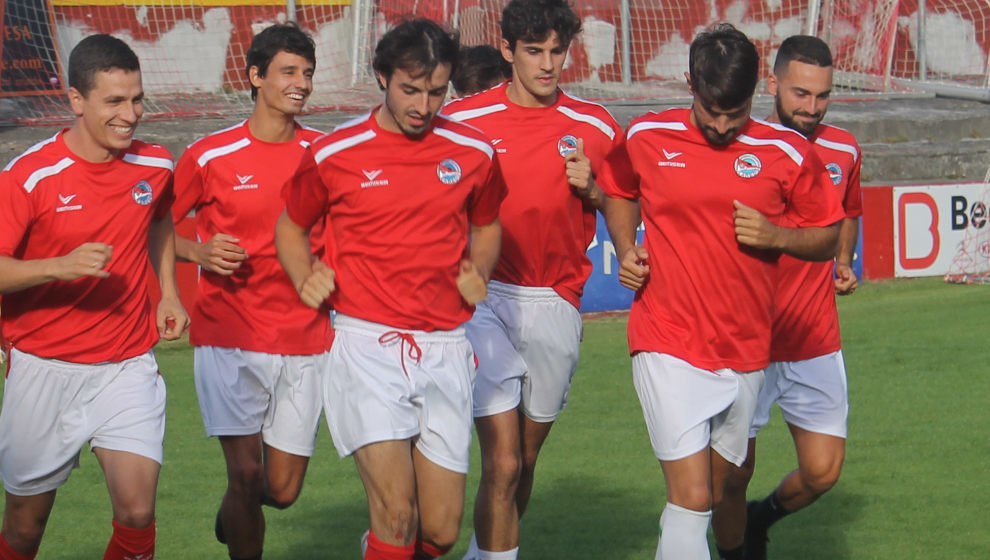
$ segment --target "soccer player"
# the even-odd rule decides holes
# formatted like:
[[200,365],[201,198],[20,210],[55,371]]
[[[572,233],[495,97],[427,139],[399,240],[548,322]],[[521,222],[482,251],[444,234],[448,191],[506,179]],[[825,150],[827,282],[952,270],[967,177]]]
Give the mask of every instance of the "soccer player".
[[[142,113],[143,90],[138,58],[123,41],[108,35],[92,35],[81,40],[69,55],[69,101],[76,118],[72,126],[27,150],[0,172],[0,203],[5,215],[0,222],[0,291],[3,295],[4,333],[13,346],[0,415],[0,470],[6,493],[0,548],[0,560],[35,558],[58,490],[78,465],[80,449],[87,442],[103,470],[112,507],[112,534],[104,559],[153,559],[155,544],[155,497],[163,450],[166,390],[151,348],[161,339],[179,339],[189,320],[179,300],[174,271],[174,234],[171,213],[173,160],[166,149],[133,138]],[[162,296],[156,311],[148,295],[148,261],[158,275]]]
[[[833,261],[807,262],[782,255],[778,267],[770,362],[750,433],[747,459],[741,468],[732,468],[720,508],[714,513],[713,526],[722,558],[758,560],[766,559],[767,530],[779,519],[810,504],[836,484],[844,457],[848,408],[847,387],[834,294],[851,294],[858,285],[851,266],[858,232],[858,217],[862,214],[860,183],[861,152],[853,136],[844,130],[821,123],[827,109],[832,88],[832,58],[828,46],[816,37],[795,35],[782,42],[767,87],[776,100],[769,119],[806,135],[823,162],[844,209],[833,275]],[[758,432],[769,420],[772,403],[777,402],[789,427],[797,452],[798,468],[787,475],[769,496],[751,506],[747,522],[745,496],[755,462],[755,439]]]
[[593,266],[585,253],[595,234],[596,212],[605,196],[594,180],[604,158],[621,137],[621,129],[605,108],[568,95],[557,87],[570,42],[581,29],[581,22],[565,0],[512,0],[502,12],[501,55],[512,64],[512,81],[476,95],[450,102],[443,113],[481,129],[493,140],[509,190],[500,217],[503,228],[502,254],[489,285],[489,296],[477,309],[466,330],[480,361],[474,395],[474,414],[482,452],[482,474],[474,510],[475,535],[466,559],[512,559],[518,556],[519,523],[531,495],[538,454],[561,410],[566,406],[571,379],[577,367],[582,330],[579,302]]
[[[685,560],[710,559],[706,535],[713,505],[719,502],[728,467],[742,464],[746,456],[748,431],[769,358],[774,266],[780,252],[805,259],[826,260],[833,256],[842,214],[838,198],[809,142],[791,130],[749,118],[758,75],[758,53],[746,36],[728,24],[721,24],[698,35],[690,45],[688,83],[694,99],[690,108],[647,114],[632,121],[621,145],[608,156],[600,182],[608,194],[606,217],[620,264],[620,282],[637,290],[629,318],[629,345],[633,360],[633,377],[653,447],[665,476],[667,503],[661,518],[657,558]],[[644,245],[634,244],[641,215],[646,227]]]
[[[189,340],[195,346],[194,367],[197,392],[207,435],[219,437],[227,468],[227,487],[216,521],[217,539],[227,544],[231,559],[262,558],[265,525],[262,504],[285,509],[298,498],[309,459],[313,455],[321,410],[320,383],[332,337],[329,310],[325,307],[314,309],[301,303],[289,278],[278,263],[273,232],[282,209],[281,188],[291,176],[305,148],[323,133],[295,122],[311,92],[316,53],[312,39],[293,23],[269,26],[254,37],[245,60],[255,109],[246,121],[207,136],[189,146],[177,163],[175,217],[180,221],[194,208],[198,241],[177,237],[178,256],[202,267]],[[311,245],[322,252],[322,242]]]
[[[462,514],[471,435],[471,391],[476,359],[462,327],[486,293],[486,284],[497,259],[501,233],[497,214],[506,190],[493,149],[478,130],[437,115],[445,99],[451,73],[457,63],[458,39],[430,20],[418,19],[403,23],[386,33],[376,47],[373,66],[385,99],[373,112],[344,124],[311,146],[286,190],[287,204],[275,232],[279,257],[304,302],[316,308],[329,296],[336,310],[335,339],[323,377],[324,408],[334,443],[341,457],[353,455],[367,495],[371,526],[364,540],[364,559],[381,560],[439,557],[455,544]],[[309,258],[308,229],[328,218],[327,241],[331,267]]]
[[512,71],[511,66],[498,49],[490,45],[478,45],[461,48],[456,72],[452,78],[451,83],[458,97],[470,95],[486,90],[499,84],[512,77]]

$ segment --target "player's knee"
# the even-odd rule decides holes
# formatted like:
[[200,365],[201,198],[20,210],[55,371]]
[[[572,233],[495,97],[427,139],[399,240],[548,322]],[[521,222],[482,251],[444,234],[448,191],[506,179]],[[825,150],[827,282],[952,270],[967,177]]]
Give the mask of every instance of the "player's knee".
[[241,463],[228,466],[228,491],[242,495],[261,495],[264,485],[264,466],[260,463],[249,462],[251,463]]
[[378,518],[381,523],[388,528],[390,534],[414,535],[417,529],[418,521],[416,505],[413,499],[401,497],[387,497],[379,500],[376,504],[372,504],[372,515]]
[[503,453],[492,457],[485,461],[488,472],[491,473],[490,482],[496,489],[508,491],[510,495],[514,495],[514,490],[518,485],[522,467],[521,456],[517,453]]
[[122,508],[115,512],[114,517],[118,524],[128,528],[137,529],[142,529],[147,527],[155,520],[154,506],[148,505],[146,506],[130,506]]
[[699,484],[688,487],[677,488],[675,492],[673,488],[670,496],[668,497],[668,501],[686,509],[697,511],[707,511],[713,509],[713,496],[708,486]]
[[740,496],[745,499],[746,492],[753,473],[752,465],[745,463],[740,467],[734,467],[730,469],[725,479],[721,494],[730,499]]
[[298,498],[300,492],[299,488],[284,487],[277,489],[269,489],[266,497],[265,504],[276,509],[285,509],[293,505]]
[[811,467],[805,467],[800,470],[802,483],[811,493],[817,496],[824,494],[832,488],[837,482],[841,473],[841,461],[832,463],[821,464]]
[[3,535],[8,544],[17,551],[23,554],[28,554],[34,552],[39,548],[45,528],[44,524],[38,524],[32,523],[24,524],[20,523],[18,524],[9,524],[4,528]]
[[435,551],[445,553],[450,551],[456,544],[459,534],[459,523],[452,523],[445,527],[435,528],[428,533],[423,529],[421,540],[429,544]]

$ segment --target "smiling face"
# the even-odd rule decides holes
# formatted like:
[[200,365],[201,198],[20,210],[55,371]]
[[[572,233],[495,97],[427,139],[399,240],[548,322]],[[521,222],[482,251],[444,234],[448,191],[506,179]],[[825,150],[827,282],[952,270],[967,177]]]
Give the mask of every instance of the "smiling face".
[[85,159],[96,162],[108,161],[130,146],[139,121],[143,114],[143,101],[144,95],[140,71],[129,71],[115,68],[108,71],[101,71],[94,74],[93,86],[85,96],[74,87],[69,89],[69,100],[77,119],[71,131],[72,149]]
[[271,60],[263,77],[257,65],[249,68],[249,76],[251,83],[257,90],[256,106],[270,112],[293,116],[300,113],[312,91],[312,80],[315,69],[314,64],[302,56],[284,51],[279,51]]
[[768,91],[775,96],[774,111],[770,118],[807,136],[812,135],[826,114],[832,88],[832,78],[833,70],[831,66],[824,67],[797,61],[791,59],[783,73],[770,75],[767,83]]
[[420,71],[412,75],[407,69],[395,68],[389,79],[379,72],[378,78],[385,91],[385,102],[376,115],[377,122],[383,129],[412,136],[420,135],[428,129],[432,120],[442,106],[447,94],[451,68],[450,64],[439,64],[430,73]]
[[504,58],[512,64],[513,81],[508,93],[512,101],[523,106],[551,106],[556,100],[556,94],[567,52],[567,46],[561,44],[556,31],[551,31],[547,39],[541,42],[517,40],[514,49],[510,49],[509,41],[501,40],[501,50]]

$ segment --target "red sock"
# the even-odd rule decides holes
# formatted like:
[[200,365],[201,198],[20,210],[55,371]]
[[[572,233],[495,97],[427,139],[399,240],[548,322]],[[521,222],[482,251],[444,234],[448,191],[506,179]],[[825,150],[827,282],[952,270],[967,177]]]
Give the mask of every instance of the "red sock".
[[154,559],[155,543],[155,523],[153,519],[150,525],[141,529],[128,528],[112,520],[113,533],[104,556],[104,560],[150,560]]
[[0,534],[0,560],[33,560],[37,555],[38,551],[36,550],[30,554],[22,554],[16,551],[11,547],[2,534]]
[[403,546],[386,544],[378,539],[374,532],[370,532],[368,538],[368,547],[363,560],[412,560],[415,553],[415,543]]
[[442,549],[430,543],[417,538],[415,543],[417,558],[438,558],[447,553],[450,549]]

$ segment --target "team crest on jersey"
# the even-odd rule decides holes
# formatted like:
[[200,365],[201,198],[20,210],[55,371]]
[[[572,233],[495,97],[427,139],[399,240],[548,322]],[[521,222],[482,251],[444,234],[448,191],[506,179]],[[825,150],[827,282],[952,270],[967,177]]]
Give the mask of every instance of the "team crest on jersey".
[[451,185],[456,183],[461,179],[462,173],[461,169],[458,163],[452,159],[448,158],[439,163],[437,167],[437,175],[439,180],[444,184]]
[[558,140],[557,148],[559,153],[562,157],[566,157],[572,153],[577,152],[578,141],[575,136],[569,134],[562,137]]
[[135,202],[145,206],[150,205],[153,199],[153,189],[147,181],[142,180],[132,187],[132,196]]
[[735,160],[734,167],[735,172],[742,178],[752,178],[759,174],[762,168],[762,162],[756,155],[749,153],[741,155]]
[[825,165],[825,167],[833,184],[837,186],[841,183],[842,179],[842,168],[836,163],[832,162]]

